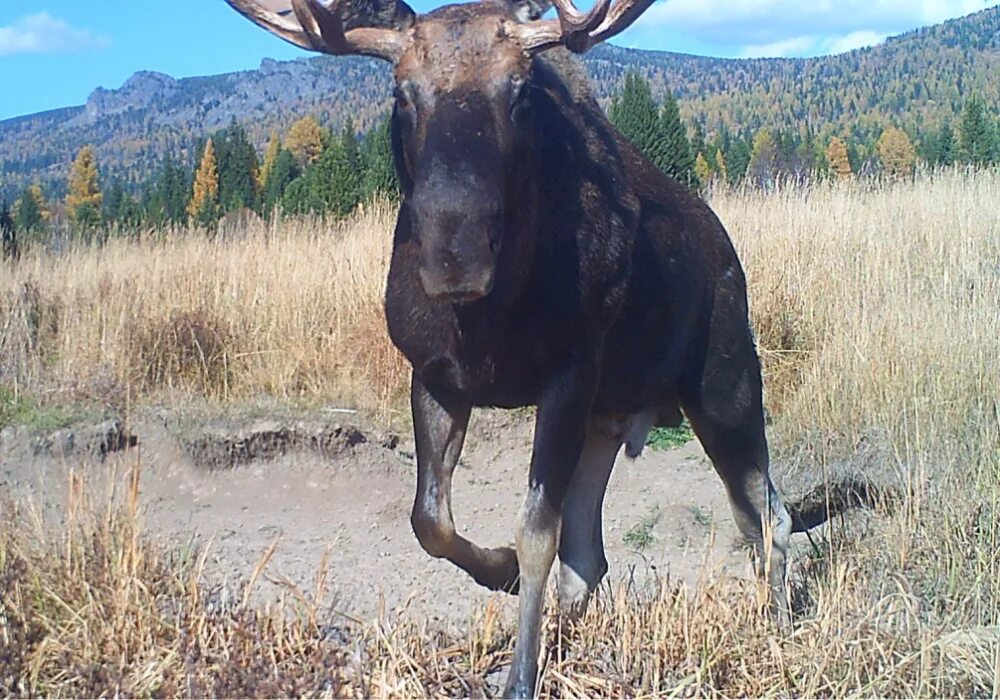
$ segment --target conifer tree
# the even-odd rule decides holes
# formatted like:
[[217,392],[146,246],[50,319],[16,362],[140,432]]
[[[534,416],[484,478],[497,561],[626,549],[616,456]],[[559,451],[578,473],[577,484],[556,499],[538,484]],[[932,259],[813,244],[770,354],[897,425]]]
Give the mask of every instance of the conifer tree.
[[729,144],[729,148],[725,150],[725,160],[728,164],[729,182],[734,185],[741,183],[748,173],[750,163],[752,155],[751,147],[747,140],[743,138],[736,137],[731,139]]
[[218,180],[218,202],[222,211],[232,211],[244,208],[257,208],[259,168],[257,155],[244,128],[236,122],[234,117],[227,128],[216,134],[213,140]]
[[663,144],[663,154],[659,163],[653,161],[659,168],[682,183],[694,186],[698,185],[695,170],[695,159],[687,133],[680,116],[678,104],[673,94],[667,91],[659,117],[659,139]]
[[376,195],[384,195],[394,199],[398,197],[399,187],[391,150],[390,120],[388,116],[380,121],[378,125],[367,134],[361,146],[361,159],[363,172],[362,187],[362,199],[370,199]]
[[826,150],[826,156],[831,172],[840,180],[850,179],[853,174],[846,146],[842,140],[835,136],[831,140]]
[[986,103],[980,95],[974,94],[967,102],[961,115],[960,138],[960,144],[961,156],[965,163],[980,167],[990,164],[993,158],[993,129],[986,114]]
[[99,175],[95,151],[92,146],[88,145],[80,149],[73,163],[69,179],[68,192],[65,202],[70,217],[81,229],[90,229],[99,223],[101,215],[102,194],[99,185]]
[[219,213],[218,200],[219,188],[217,164],[214,149],[213,140],[209,139],[206,143],[204,151],[195,175],[192,194],[187,210],[188,215],[197,223],[204,226],[215,222],[218,218]]
[[40,184],[36,182],[25,189],[19,197],[15,205],[14,219],[16,229],[24,234],[30,234],[39,232],[50,217],[47,203]]
[[339,170],[336,175],[336,185],[331,208],[338,216],[345,216],[351,212],[361,200],[362,194],[363,176],[358,138],[352,119],[348,119],[341,132],[340,139],[340,155]]
[[104,199],[104,206],[103,217],[106,224],[110,225],[114,224],[122,228],[130,229],[139,225],[141,221],[141,210],[135,199],[125,188],[120,179],[115,178]]
[[192,185],[188,171],[173,160],[169,152],[165,156],[154,186],[147,189],[143,197],[145,214],[151,224],[158,226],[168,223],[182,224],[186,219]]
[[895,126],[889,126],[883,132],[877,144],[878,155],[887,176],[896,179],[904,178],[911,175],[915,161],[915,150],[909,137],[905,132]]
[[619,132],[635,145],[657,168],[664,170],[668,156],[661,129],[661,119],[648,82],[636,72],[630,71],[625,78],[625,83],[622,93],[615,98],[609,110],[609,119]]
[[9,206],[7,200],[3,200],[0,204],[0,252],[3,258],[14,260],[16,261],[19,257],[20,251],[15,223]]
[[262,196],[262,203],[264,215],[268,217],[272,214],[275,208],[282,199],[288,187],[300,174],[294,157],[288,149],[280,148],[272,164],[268,169]]
[[935,161],[932,165],[950,166],[954,165],[958,159],[958,145],[956,142],[953,128],[950,121],[944,120],[935,137],[936,157]]

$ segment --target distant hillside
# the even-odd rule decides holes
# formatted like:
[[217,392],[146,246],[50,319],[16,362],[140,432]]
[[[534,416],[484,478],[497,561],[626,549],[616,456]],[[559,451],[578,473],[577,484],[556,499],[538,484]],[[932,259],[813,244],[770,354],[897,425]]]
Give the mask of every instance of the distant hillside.
[[[584,59],[599,98],[606,100],[618,89],[624,73],[632,68],[646,74],[659,94],[669,88],[680,98],[683,117],[701,124],[709,135],[724,125],[737,132],[753,131],[762,126],[848,136],[869,141],[890,121],[916,133],[960,112],[964,100],[975,90],[995,109],[1000,100],[1000,10],[999,6],[958,19],[893,38],[881,45],[835,56],[806,59],[721,59],[601,46]],[[300,116],[311,113],[336,129],[350,116],[359,129],[366,129],[386,110],[390,93],[388,67],[368,59],[319,57],[286,62],[265,60],[258,70],[179,80],[158,73],[138,72],[117,90],[95,89],[85,105],[0,121],[0,196],[9,196],[37,177],[58,193],[66,177],[73,154],[85,143],[95,144],[104,177],[119,177],[135,183],[147,178],[167,151],[190,161],[193,145],[206,133],[225,126],[234,116],[247,127],[260,148],[273,128],[283,129]]]

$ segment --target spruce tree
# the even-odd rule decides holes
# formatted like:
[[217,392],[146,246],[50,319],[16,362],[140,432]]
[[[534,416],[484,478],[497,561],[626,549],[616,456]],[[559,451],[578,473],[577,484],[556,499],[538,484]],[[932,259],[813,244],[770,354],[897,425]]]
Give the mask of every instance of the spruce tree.
[[36,182],[25,189],[18,198],[15,205],[14,217],[16,230],[25,235],[36,234],[43,228],[48,218],[47,204],[40,184]]
[[936,161],[933,165],[947,166],[951,166],[955,164],[958,159],[958,145],[956,141],[953,128],[950,121],[944,120],[936,135]]
[[989,164],[993,158],[993,129],[987,116],[985,101],[977,94],[973,94],[966,104],[961,117],[960,138],[960,144],[961,156],[965,163],[981,167]]
[[681,120],[678,105],[674,96],[668,91],[665,97],[659,120],[659,138],[663,145],[663,154],[659,163],[653,161],[661,170],[681,182],[690,186],[698,186],[697,177],[695,173],[695,159],[686,130]]
[[399,186],[391,150],[391,121],[386,115],[364,138],[361,148],[361,158],[363,174],[361,191],[363,199],[370,199],[378,195],[387,196],[393,199],[398,198]]
[[361,200],[362,195],[363,175],[358,137],[352,120],[348,119],[340,134],[340,159],[336,176],[337,182],[331,208],[337,216],[345,216],[353,210]]
[[4,258],[14,260],[19,258],[20,251],[16,228],[12,213],[7,201],[3,200],[0,204],[0,252]]
[[124,188],[119,178],[115,178],[105,194],[103,198],[103,206],[102,217],[105,225],[110,226],[117,223],[118,213],[121,207],[121,203],[125,195]]
[[729,182],[734,185],[740,184],[747,175],[752,153],[751,146],[745,138],[734,137],[729,140],[729,146],[724,152],[724,156],[728,166]]
[[143,207],[147,221],[154,226],[161,226],[168,223],[176,225],[182,224],[187,219],[187,208],[191,187],[191,183],[187,170],[173,160],[169,152],[165,156],[155,182],[144,187],[143,200]]
[[660,114],[652,95],[649,83],[636,72],[631,71],[626,75],[623,91],[613,101],[609,111],[609,118],[612,124],[658,168],[665,171],[668,155],[665,141],[662,134]]
[[265,217],[269,217],[273,212],[275,208],[281,201],[290,183],[298,177],[299,171],[294,157],[290,151],[284,148],[280,148],[267,171],[267,177],[264,183],[262,197],[262,206]]
[[228,127],[216,135],[213,139],[218,177],[218,199],[221,209],[225,211],[232,211],[244,208],[257,208],[259,168],[257,154],[250,141],[245,129],[233,117]]

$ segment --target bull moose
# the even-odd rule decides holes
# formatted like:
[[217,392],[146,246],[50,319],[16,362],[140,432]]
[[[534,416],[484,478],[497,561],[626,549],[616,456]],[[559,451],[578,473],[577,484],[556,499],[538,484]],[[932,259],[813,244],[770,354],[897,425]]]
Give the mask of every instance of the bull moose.
[[[698,195],[658,170],[612,127],[589,90],[587,78],[573,57],[626,29],[653,0],[600,0],[587,12],[564,0],[553,0],[558,17],[546,20],[547,0],[494,0],[445,6],[420,16],[400,0],[293,0],[291,11],[275,12],[251,0],[227,0],[238,12],[287,41],[306,49],[336,55],[358,54],[386,60],[394,67],[395,99],[391,120],[392,148],[402,193],[387,284],[385,308],[390,337],[412,365],[411,403],[417,452],[417,486],[411,521],[418,541],[431,556],[449,559],[485,587],[520,593],[518,631],[505,696],[530,697],[535,691],[545,586],[556,555],[559,559],[558,597],[562,611],[578,616],[607,570],[602,531],[602,506],[609,477],[620,448],[636,457],[652,427],[680,425],[683,410],[725,485],[738,527],[757,556],[758,572],[769,581],[773,612],[786,623],[785,556],[794,522],[770,480],[760,366],[749,324],[745,276],[728,235],[716,215]],[[527,490],[516,528],[516,547],[484,548],[457,534],[451,511],[451,487],[472,407],[529,407],[538,407]]]

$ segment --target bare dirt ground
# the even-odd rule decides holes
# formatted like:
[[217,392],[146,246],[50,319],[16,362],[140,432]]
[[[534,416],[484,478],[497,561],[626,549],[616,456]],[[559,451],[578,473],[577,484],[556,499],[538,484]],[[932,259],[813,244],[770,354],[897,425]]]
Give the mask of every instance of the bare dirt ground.
[[[348,619],[370,620],[381,608],[390,613],[405,608],[432,621],[460,625],[491,596],[505,610],[513,610],[514,598],[482,589],[452,564],[425,555],[410,530],[409,515],[415,479],[411,439],[327,422],[251,422],[241,426],[210,426],[179,437],[168,415],[151,414],[135,422],[130,437],[115,433],[119,426],[81,427],[40,436],[18,427],[0,432],[0,499],[9,496],[30,501],[55,518],[62,510],[69,469],[82,470],[94,484],[106,483],[109,473],[121,484],[128,469],[141,459],[141,492],[147,533],[188,551],[207,545],[206,577],[237,592],[270,545],[278,542],[255,596],[275,595],[282,579],[310,592],[325,550],[329,548],[329,598]],[[641,585],[665,574],[692,584],[703,570],[738,576],[750,575],[747,559],[739,544],[723,488],[696,440],[680,448],[658,451],[648,449],[635,461],[620,456],[605,501],[605,536],[612,582],[631,578]],[[510,544],[526,481],[533,419],[524,413],[485,412],[476,415],[454,483],[454,511],[457,527],[477,543],[493,546]]]

